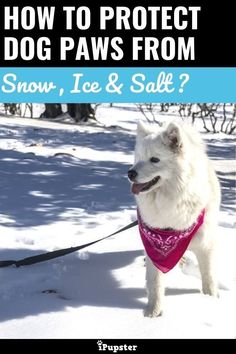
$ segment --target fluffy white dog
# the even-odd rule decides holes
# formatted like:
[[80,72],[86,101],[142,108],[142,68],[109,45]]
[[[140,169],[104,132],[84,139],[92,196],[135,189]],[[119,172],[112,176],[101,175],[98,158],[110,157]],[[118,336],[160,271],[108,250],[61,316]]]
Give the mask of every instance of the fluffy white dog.
[[217,297],[217,280],[215,267],[216,231],[220,201],[220,187],[219,182],[207,156],[203,142],[200,136],[190,125],[172,122],[163,128],[150,124],[145,126],[141,121],[138,125],[135,152],[135,164],[128,172],[128,176],[132,184],[132,191],[135,196],[138,208],[139,229],[146,253],[146,272],[148,303],[145,312],[145,316],[154,317],[161,315],[165,289],[164,284],[164,273],[175,267],[187,248],[195,253],[198,260],[202,278],[202,292]]

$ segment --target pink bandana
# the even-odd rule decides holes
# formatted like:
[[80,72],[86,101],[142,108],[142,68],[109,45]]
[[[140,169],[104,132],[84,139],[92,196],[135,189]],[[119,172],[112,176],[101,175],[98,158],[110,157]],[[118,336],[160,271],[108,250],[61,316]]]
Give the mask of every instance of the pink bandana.
[[192,226],[185,230],[181,231],[177,230],[153,229],[147,226],[143,221],[140,216],[138,211],[138,216],[139,232],[147,254],[152,261],[155,266],[164,273],[168,272],[176,265],[183,255],[187,248],[191,240],[200,227],[204,221],[205,209],[203,209],[196,221]]

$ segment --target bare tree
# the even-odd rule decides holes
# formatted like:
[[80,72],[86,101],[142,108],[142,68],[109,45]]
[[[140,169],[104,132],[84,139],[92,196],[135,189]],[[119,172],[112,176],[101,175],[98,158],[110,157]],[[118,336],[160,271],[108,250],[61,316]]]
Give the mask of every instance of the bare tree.
[[236,104],[232,104],[208,103],[181,103],[177,104],[171,103],[163,103],[159,104],[149,103],[143,104],[135,104],[143,115],[144,115],[148,122],[155,122],[160,125],[157,118],[160,113],[162,114],[169,111],[171,107],[176,111],[177,110],[179,114],[182,119],[191,119],[191,123],[194,124],[197,118],[202,120],[203,127],[206,132],[211,132],[216,133],[220,131],[229,134],[233,134],[236,129]]
[[[67,105],[68,112],[73,119],[77,122],[84,121],[86,121],[91,118],[95,118],[95,112],[91,105],[92,104],[85,103],[81,103],[79,104],[75,103],[71,103]],[[62,114],[62,108],[61,104],[57,103],[59,104],[45,104],[45,111],[41,114],[40,118],[46,117],[51,118],[55,118]]]
[[74,118],[76,122],[82,121],[85,122],[92,118],[93,119],[95,119],[95,112],[90,103],[81,103],[79,104],[67,104],[68,110],[68,112],[72,118]]
[[4,106],[5,114],[18,115],[25,118],[27,111],[29,111],[31,119],[33,116],[33,104],[31,103],[5,103],[3,104]]
[[150,124],[150,122],[154,122],[160,125],[160,123],[156,118],[157,115],[156,112],[158,106],[157,104],[149,103],[137,103],[136,106],[144,116],[147,120]]
[[40,116],[40,118],[55,118],[61,114],[62,114],[62,109],[61,104],[57,103],[59,104],[45,104],[45,110]]

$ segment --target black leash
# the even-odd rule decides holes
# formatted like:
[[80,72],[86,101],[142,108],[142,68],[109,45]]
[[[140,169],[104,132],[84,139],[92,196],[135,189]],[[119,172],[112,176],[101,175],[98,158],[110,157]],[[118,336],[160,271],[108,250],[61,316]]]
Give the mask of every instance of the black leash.
[[29,265],[46,261],[60,257],[74,252],[77,251],[101,241],[117,234],[127,230],[137,225],[138,221],[136,220],[115,232],[107,236],[92,242],[82,245],[74,247],[67,248],[54,251],[45,253],[30,257],[25,258],[17,261],[15,260],[10,260],[0,261],[0,268],[7,267],[13,265],[17,267]]

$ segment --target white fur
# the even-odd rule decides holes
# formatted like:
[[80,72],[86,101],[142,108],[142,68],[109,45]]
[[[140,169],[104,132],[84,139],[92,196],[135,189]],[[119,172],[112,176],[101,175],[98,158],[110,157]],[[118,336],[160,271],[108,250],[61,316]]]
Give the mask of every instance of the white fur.
[[[192,240],[188,249],[192,250],[197,256],[202,277],[202,289],[204,294],[217,296],[217,282],[215,268],[216,231],[220,199],[220,188],[218,180],[205,151],[204,145],[199,134],[189,125],[172,122],[163,128],[151,125],[138,124],[135,154],[135,165],[131,168],[138,172],[135,183],[145,183],[160,175],[159,181],[148,191],[139,193],[136,197],[138,207],[144,222],[153,228],[172,228],[178,230],[184,230],[191,226],[196,220],[202,209],[206,209],[205,219],[204,223]],[[146,266],[146,272],[148,304],[144,314],[152,318],[161,314],[164,295],[164,275],[155,267],[147,255]],[[151,157],[158,157],[161,162],[155,163],[149,162]]]

